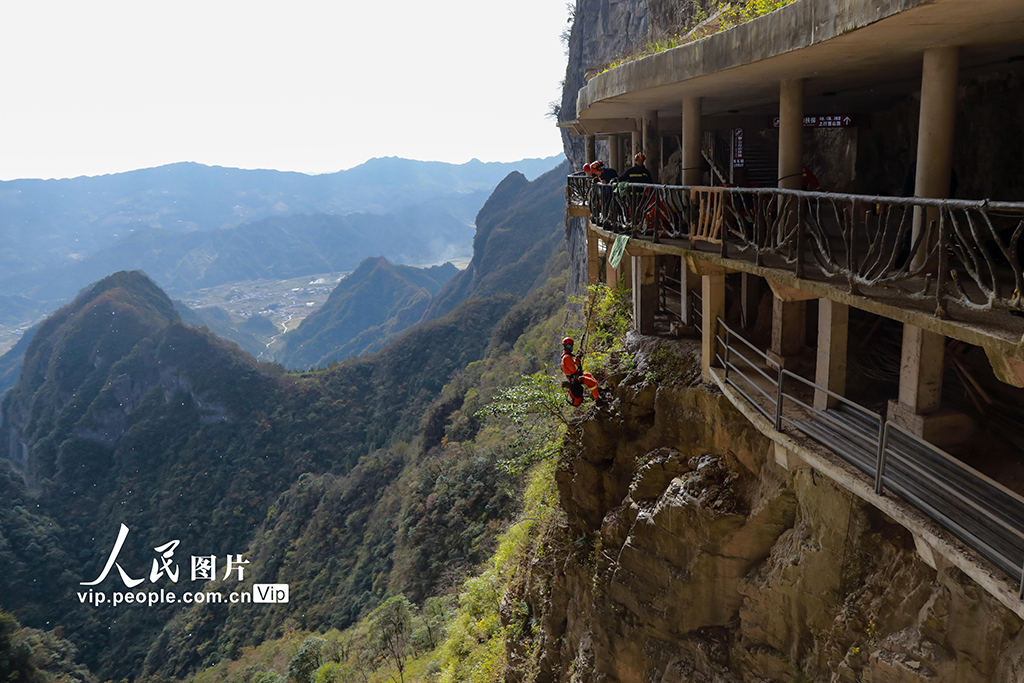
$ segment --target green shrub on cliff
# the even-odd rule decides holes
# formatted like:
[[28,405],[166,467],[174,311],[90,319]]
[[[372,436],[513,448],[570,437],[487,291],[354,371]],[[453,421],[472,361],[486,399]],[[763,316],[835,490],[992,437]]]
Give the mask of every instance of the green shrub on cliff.
[[695,10],[690,21],[662,30],[662,36],[615,58],[602,69],[602,73],[639,59],[691,43],[730,29],[791,4],[795,0],[722,0],[710,3],[706,10],[694,3]]
[[578,341],[576,353],[584,355],[584,368],[599,378],[623,370],[632,361],[625,354],[624,338],[632,326],[632,303],[630,291],[622,280],[612,289],[603,284],[590,285],[585,295],[571,299],[583,314],[583,328],[568,327],[565,333]]
[[503,627],[500,613],[501,599],[516,581],[522,580],[525,568],[541,553],[545,536],[554,526],[558,517],[558,495],[554,476],[557,460],[551,457],[535,466],[530,472],[524,495],[523,509],[516,522],[500,538],[497,550],[480,575],[467,579],[460,595],[459,609],[449,626],[449,633],[440,649],[441,683],[492,683],[501,679],[509,665],[506,653],[506,635],[513,630],[521,632],[521,624],[515,622]]

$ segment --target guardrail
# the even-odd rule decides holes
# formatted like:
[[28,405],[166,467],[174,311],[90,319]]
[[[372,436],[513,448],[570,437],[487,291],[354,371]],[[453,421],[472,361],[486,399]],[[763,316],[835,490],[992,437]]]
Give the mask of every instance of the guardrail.
[[[682,316],[682,297],[684,293],[682,280],[667,273],[663,266],[658,275],[658,279],[659,309],[664,313],[677,320],[681,320]],[[672,295],[675,304],[670,304],[668,295]],[[680,309],[678,315],[675,310],[676,306]]]
[[738,188],[654,185],[630,183],[594,184],[584,177],[570,176],[567,192],[568,201],[590,209],[590,221],[610,231],[645,239],[690,239],[690,246],[703,241],[725,257],[750,260],[756,265],[788,270],[801,279],[812,274],[819,279],[844,282],[856,293],[862,288],[901,286],[905,293],[917,298],[933,298],[938,316],[945,316],[951,301],[973,310],[1010,309],[1024,311],[1024,272],[1018,248],[1024,231],[1024,202],[887,197],[798,191],[775,188]]
[[[887,490],[898,495],[1019,582],[1018,597],[1024,600],[1024,498],[876,413],[773,363],[767,355],[733,330],[719,318],[716,330],[716,359],[724,371],[724,379],[779,431],[791,428],[827,447],[844,460],[873,479],[876,494],[884,496]],[[827,394],[842,405],[842,410],[817,410],[793,390],[792,385]],[[787,401],[807,415],[806,419],[786,409]]]

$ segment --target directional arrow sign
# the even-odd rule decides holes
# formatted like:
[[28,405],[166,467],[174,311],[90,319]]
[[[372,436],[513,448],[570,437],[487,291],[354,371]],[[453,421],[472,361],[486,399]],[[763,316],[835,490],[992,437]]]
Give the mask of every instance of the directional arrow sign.
[[[805,116],[803,120],[803,127],[812,128],[839,128],[856,127],[857,123],[855,116],[850,114],[840,114],[838,115],[810,116]],[[774,117],[772,121],[772,127],[776,129],[780,127],[780,117]]]

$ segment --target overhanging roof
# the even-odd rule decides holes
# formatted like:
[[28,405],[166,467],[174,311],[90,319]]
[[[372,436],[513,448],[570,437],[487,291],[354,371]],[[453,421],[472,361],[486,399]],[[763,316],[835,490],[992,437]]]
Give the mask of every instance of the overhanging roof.
[[702,97],[704,115],[731,112],[770,114],[777,104],[780,80],[803,78],[809,106],[819,105],[812,114],[870,110],[872,105],[919,89],[922,53],[930,47],[961,46],[961,72],[1024,68],[1024,62],[1011,59],[1024,52],[1024,1],[1015,0],[798,0],[786,7],[726,31],[680,47],[622,65],[592,78],[578,93],[576,124],[590,133],[603,129],[596,121],[636,117],[643,111],[657,110],[662,116],[680,114],[684,97]]

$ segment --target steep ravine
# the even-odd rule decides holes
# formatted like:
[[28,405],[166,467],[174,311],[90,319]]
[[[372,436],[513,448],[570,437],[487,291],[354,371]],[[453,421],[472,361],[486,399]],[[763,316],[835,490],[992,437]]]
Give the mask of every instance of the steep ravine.
[[[566,523],[503,602],[503,620],[525,636],[509,643],[509,660],[536,681],[649,683],[659,681],[738,683],[807,681],[893,683],[956,681],[966,683],[1010,683],[1024,680],[1024,638],[1021,620],[955,568],[940,563],[938,572],[918,558],[910,533],[811,468],[788,471],[776,464],[768,441],[715,389],[708,386],[658,386],[650,380],[642,355],[637,369],[617,383],[613,408],[592,412],[582,425],[579,450],[560,465],[556,478]],[[673,342],[677,352],[692,353],[685,343]],[[529,609],[509,607],[525,602]]]

